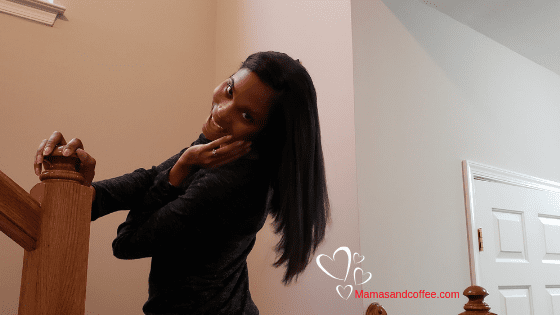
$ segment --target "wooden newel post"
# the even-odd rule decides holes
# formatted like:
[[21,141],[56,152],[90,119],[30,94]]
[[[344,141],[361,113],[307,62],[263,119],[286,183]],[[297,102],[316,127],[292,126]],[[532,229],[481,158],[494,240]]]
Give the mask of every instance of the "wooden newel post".
[[50,156],[46,156],[43,163],[45,170],[40,176],[42,182],[38,184],[31,190],[31,195],[41,204],[41,216],[39,234],[36,249],[32,251],[25,251],[19,304],[19,315],[83,315],[85,311],[85,304],[92,196],[93,188],[84,186],[84,177],[79,172],[80,163],[78,158],[75,154],[69,157],[62,156],[62,147],[58,147]]
[[461,315],[497,315],[494,313],[489,312],[490,308],[488,304],[484,302],[484,298],[488,295],[487,291],[483,287],[477,286],[471,286],[466,288],[463,293],[469,300],[464,306],[465,312],[458,314]]
[[366,314],[364,315],[387,315],[387,313],[386,311],[379,303],[375,302],[370,304],[366,311]]

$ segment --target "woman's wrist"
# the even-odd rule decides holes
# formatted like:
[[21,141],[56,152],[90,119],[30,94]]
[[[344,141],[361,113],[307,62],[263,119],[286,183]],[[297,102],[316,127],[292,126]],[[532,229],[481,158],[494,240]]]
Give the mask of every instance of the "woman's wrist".
[[169,173],[168,180],[168,182],[172,185],[176,187],[178,187],[186,177],[190,174],[192,167],[191,165],[181,163],[178,161],[172,168]]

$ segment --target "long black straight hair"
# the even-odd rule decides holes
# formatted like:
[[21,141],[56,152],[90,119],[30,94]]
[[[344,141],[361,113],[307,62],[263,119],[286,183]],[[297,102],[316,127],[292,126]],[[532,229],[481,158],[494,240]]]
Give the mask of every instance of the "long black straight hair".
[[328,196],[318,114],[316,90],[309,74],[302,64],[283,53],[269,51],[252,54],[243,62],[240,68],[246,68],[257,75],[261,81],[272,88],[276,92],[270,105],[268,120],[266,125],[253,141],[253,146],[261,153],[268,164],[271,177],[268,208],[274,219],[275,233],[281,235],[281,239],[276,246],[276,252],[280,256],[274,264],[275,268],[286,264],[286,272],[282,281],[285,286],[299,276],[308,265],[320,243],[324,240],[326,227],[330,217],[330,206]]

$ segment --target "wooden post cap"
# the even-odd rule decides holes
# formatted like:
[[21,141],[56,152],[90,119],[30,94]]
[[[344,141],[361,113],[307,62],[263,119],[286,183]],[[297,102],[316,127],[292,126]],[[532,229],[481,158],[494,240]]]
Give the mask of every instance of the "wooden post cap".
[[386,311],[379,303],[375,302],[370,304],[366,311],[366,315],[387,315],[387,313]]
[[56,179],[57,180],[66,180],[79,182],[82,186],[85,182],[85,178],[80,172],[80,167],[81,163],[76,153],[69,156],[63,156],[62,152],[63,146],[57,146],[51,154],[43,157],[43,164],[44,170],[39,177],[41,181]]
[[489,312],[490,308],[489,305],[484,302],[484,298],[489,294],[483,287],[477,286],[471,286],[466,288],[463,293],[469,300],[464,306],[465,312],[458,315],[497,315],[494,313]]

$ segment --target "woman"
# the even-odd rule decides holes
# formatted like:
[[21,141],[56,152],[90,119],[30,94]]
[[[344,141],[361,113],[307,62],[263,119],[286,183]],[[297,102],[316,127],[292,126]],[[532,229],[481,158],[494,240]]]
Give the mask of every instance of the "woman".
[[[276,249],[279,257],[274,266],[287,266],[283,281],[285,286],[304,271],[318,246],[324,238],[326,225],[330,216],[321,143],[315,87],[309,75],[302,65],[285,54],[276,52],[261,52],[249,56],[239,70],[214,90],[211,112],[203,126],[201,136],[189,146],[155,168],[137,170],[119,177],[92,183],[95,190],[91,221],[121,209],[130,210],[125,222],[118,227],[118,234],[113,243],[114,256],[121,259],[152,258],[149,280],[149,298],[143,308],[144,314],[259,314],[250,296],[246,259],[269,212],[274,217],[275,233],[282,235]],[[94,176],[95,159],[85,151],[79,138],[67,143],[58,131],[41,143],[36,155],[35,172],[40,173],[43,155],[49,155],[57,144],[65,145],[64,156],[76,152],[82,163],[87,182],[91,184]]]

